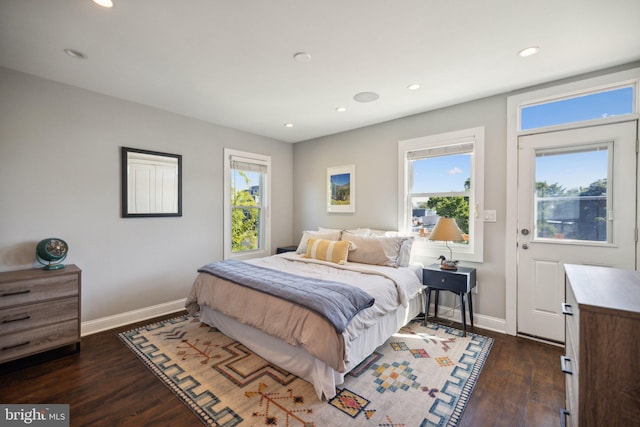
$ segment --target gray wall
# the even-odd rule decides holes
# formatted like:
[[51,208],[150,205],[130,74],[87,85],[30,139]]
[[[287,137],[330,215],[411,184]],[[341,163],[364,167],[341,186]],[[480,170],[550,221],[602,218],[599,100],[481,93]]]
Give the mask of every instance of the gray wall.
[[[497,210],[497,223],[484,223],[484,263],[462,263],[477,268],[479,287],[473,302],[474,312],[500,320],[505,318],[505,259],[506,189],[507,99],[510,95],[589,78],[640,66],[640,61],[518,90],[513,92],[494,96],[321,138],[298,143],[294,147],[294,243],[301,237],[302,231],[320,226],[336,228],[367,227],[392,230],[397,228],[398,180],[397,143],[402,140],[480,126],[485,126],[485,155],[484,210]],[[327,214],[325,205],[326,167],[356,164],[356,214]],[[426,264],[436,261],[429,259],[419,259]],[[450,298],[444,301],[452,305]]]
[[[292,145],[287,143],[226,128],[5,69],[0,69],[0,271],[34,266],[36,242],[47,237],[60,237],[69,243],[70,252],[66,262],[77,264],[83,271],[82,320],[86,321],[186,298],[199,266],[223,257],[223,159],[223,146],[272,156],[273,248],[292,242]],[[124,146],[179,154],[183,155],[183,217],[159,218],[124,219],[120,217],[120,164],[119,149]]]
[[[299,239],[303,230],[314,229],[319,226],[335,228],[366,227],[389,230],[397,230],[398,178],[398,141],[407,139],[485,125],[485,209],[497,210],[497,223],[485,223],[484,264],[470,264],[478,267],[479,293],[474,298],[474,311],[501,319],[505,318],[505,280],[504,265],[505,213],[506,109],[506,96],[496,96],[430,112],[403,118],[339,134],[294,144],[294,238]],[[346,164],[356,164],[356,212],[352,214],[328,214],[325,207],[326,168]],[[426,264],[432,263],[437,260],[419,260]]]

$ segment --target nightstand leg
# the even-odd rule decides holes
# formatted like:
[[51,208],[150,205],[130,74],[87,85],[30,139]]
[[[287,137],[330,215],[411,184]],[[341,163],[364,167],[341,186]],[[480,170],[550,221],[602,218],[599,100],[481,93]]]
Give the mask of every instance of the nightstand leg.
[[461,303],[461,308],[463,327],[464,332],[463,336],[467,337],[466,336],[466,320],[465,303],[465,299],[464,297],[465,293],[463,292],[460,293]]
[[467,292],[469,311],[469,313],[471,325],[472,327],[474,326],[473,313],[472,293],[473,292],[469,292],[468,294]]
[[439,317],[437,316],[439,300],[439,289],[436,289],[435,292],[435,297],[434,314],[434,318],[435,318]]
[[427,322],[429,308],[431,296],[431,291],[429,287],[426,287],[425,290],[426,294],[425,313],[423,324],[423,326],[426,326]]

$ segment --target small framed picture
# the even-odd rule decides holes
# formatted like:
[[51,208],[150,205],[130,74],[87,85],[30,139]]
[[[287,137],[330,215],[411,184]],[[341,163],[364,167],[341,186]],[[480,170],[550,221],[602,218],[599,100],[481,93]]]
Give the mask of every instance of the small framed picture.
[[346,166],[329,167],[327,170],[327,212],[332,213],[355,213],[355,165],[344,165]]

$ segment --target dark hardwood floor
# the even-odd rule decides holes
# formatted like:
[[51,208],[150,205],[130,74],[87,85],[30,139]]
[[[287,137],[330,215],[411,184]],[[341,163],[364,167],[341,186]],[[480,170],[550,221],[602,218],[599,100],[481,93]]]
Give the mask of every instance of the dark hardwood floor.
[[[120,342],[115,334],[161,319],[152,319],[144,322],[84,337],[81,352],[62,355],[64,351],[0,365],[0,403],[7,404],[15,403],[30,404],[63,403],[70,404],[72,426],[200,426],[200,420]],[[564,400],[564,378],[559,367],[559,358],[563,352],[561,348],[475,328],[475,332],[494,338],[494,345],[486,362],[459,426],[557,426],[560,422],[559,416]],[[163,318],[174,317],[177,313]]]

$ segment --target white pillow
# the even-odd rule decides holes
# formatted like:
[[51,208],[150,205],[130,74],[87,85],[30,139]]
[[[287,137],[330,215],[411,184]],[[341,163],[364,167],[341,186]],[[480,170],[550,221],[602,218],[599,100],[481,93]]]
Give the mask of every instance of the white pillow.
[[318,231],[323,233],[336,232],[342,232],[347,231],[347,232],[359,235],[369,235],[370,233],[370,229],[366,228],[360,228],[348,230],[342,229],[335,229],[319,227]]
[[411,262],[411,255],[412,245],[414,241],[414,237],[403,237],[403,239],[398,259],[398,267],[407,267]]
[[386,233],[391,233],[391,232],[383,230],[371,229],[370,231],[370,235],[375,236],[390,236],[392,235]]
[[415,239],[415,236],[408,234],[404,234],[400,232],[396,231],[383,231],[382,234],[378,233],[375,233],[376,237],[382,235],[386,237],[399,237],[404,238],[401,246],[398,263],[400,267],[405,267],[409,265],[411,261],[411,253],[412,245]]
[[318,232],[323,233],[331,233],[336,232],[341,233],[342,231],[342,229],[338,229],[328,228],[318,227]]
[[308,242],[309,238],[313,237],[319,239],[331,240],[336,241],[340,240],[341,230],[337,230],[333,231],[329,230],[327,232],[313,231],[304,231],[296,252],[298,254],[306,254],[307,250]]

